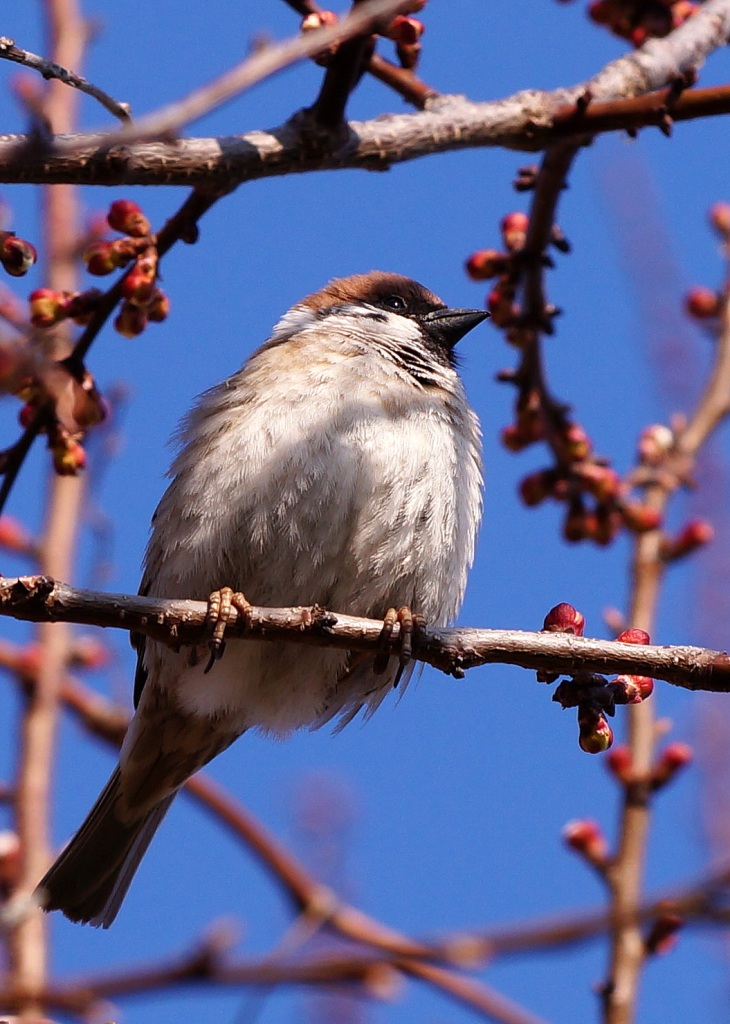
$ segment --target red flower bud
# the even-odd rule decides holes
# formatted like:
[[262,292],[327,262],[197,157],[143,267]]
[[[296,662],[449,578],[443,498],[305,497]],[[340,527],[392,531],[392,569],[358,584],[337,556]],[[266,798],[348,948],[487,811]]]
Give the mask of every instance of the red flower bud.
[[37,327],[49,327],[63,319],[66,314],[67,295],[61,292],[46,288],[34,290],[29,296],[30,308],[30,322]]
[[31,243],[21,238],[17,238],[13,232],[0,231],[0,260],[6,272],[14,277],[20,277],[25,275],[33,264],[37,261],[37,251]]
[[649,645],[651,641],[649,633],[641,629],[635,628],[630,628],[621,632],[615,639],[619,642],[641,645]]
[[609,749],[613,742],[613,732],[605,716],[592,710],[581,708],[578,715],[579,729],[579,745],[584,752],[594,754],[603,752]]
[[552,608],[545,617],[542,628],[546,632],[558,632],[571,634],[583,637],[585,625],[585,617],[569,603],[560,603]]
[[73,439],[67,438],[52,447],[54,469],[60,476],[74,476],[86,467],[86,454],[81,444]]
[[127,338],[132,338],[137,336],[142,333],[147,325],[148,319],[146,310],[136,307],[125,301],[122,306],[114,322],[114,326],[118,333]]
[[599,867],[605,867],[608,859],[608,844],[599,824],[595,821],[590,819],[570,821],[562,830],[562,838],[568,847],[583,855],[590,862]]
[[636,533],[643,533],[660,528],[662,524],[662,514],[657,510],[638,503],[625,503],[620,506],[620,514],[627,528]]
[[169,314],[170,308],[170,301],[166,294],[159,288],[155,288],[150,301],[146,309],[146,313],[149,320],[153,322],[163,322]]
[[688,315],[697,319],[709,319],[719,316],[721,304],[720,296],[712,289],[702,286],[694,286],[685,297],[685,309]]
[[135,237],[144,237],[151,233],[150,223],[137,204],[129,200],[120,199],[112,203],[107,216],[108,225],[121,233]]
[[86,265],[88,272],[96,276],[105,276],[127,263],[128,259],[123,258],[114,243],[108,240],[98,240],[90,243],[83,252],[82,257]]
[[660,553],[662,558],[666,561],[674,561],[687,556],[714,539],[714,528],[707,520],[696,519],[690,521],[675,538],[666,539],[661,546]]
[[676,946],[678,939],[678,932],[683,926],[683,920],[678,914],[668,909],[659,915],[654,922],[645,940],[645,947],[648,955],[663,955],[669,952]]
[[606,765],[609,770],[617,779],[623,783],[630,783],[633,779],[633,761],[631,752],[628,746],[620,744],[612,748],[610,752],[607,754]]
[[655,466],[660,465],[664,458],[672,448],[675,440],[673,431],[668,427],[662,424],[654,424],[644,429],[640,435],[638,445],[638,453],[640,461],[646,465]]
[[505,272],[509,264],[510,257],[506,254],[493,249],[483,249],[475,252],[469,257],[466,263],[466,271],[473,280],[487,280]]
[[34,546],[32,539],[26,528],[17,519],[4,514],[0,519],[0,547],[12,552],[26,555],[33,552]]
[[523,248],[525,244],[527,230],[529,226],[529,217],[524,213],[520,211],[515,211],[504,216],[500,225],[503,239],[506,247],[510,252],[515,252]]
[[724,202],[717,202],[709,209],[709,220],[711,225],[721,237],[726,238],[730,235],[730,203]]
[[122,294],[129,304],[142,308],[146,307],[152,299],[155,288],[156,261],[140,258],[122,282]]
[[556,477],[555,470],[542,470],[524,477],[519,486],[521,500],[529,507],[536,506],[551,495]]
[[325,26],[337,24],[338,19],[338,15],[331,11],[320,11],[313,12],[305,16],[302,21],[300,27],[302,32],[311,31]]
[[572,461],[578,462],[586,459],[590,456],[592,449],[590,439],[585,431],[579,424],[573,423],[568,423],[562,434],[562,437],[566,452],[567,457]]
[[586,490],[600,502],[605,503],[617,497],[621,487],[620,477],[612,468],[594,463],[587,463],[576,470],[576,474]]
[[693,759],[693,750],[687,743],[676,741],[669,744],[662,752],[651,774],[651,781],[653,789],[657,790],[668,784],[677,774],[691,763]]
[[396,15],[392,20],[382,34],[400,45],[411,46],[418,43],[425,30],[423,23],[419,20],[415,18],[402,15]]

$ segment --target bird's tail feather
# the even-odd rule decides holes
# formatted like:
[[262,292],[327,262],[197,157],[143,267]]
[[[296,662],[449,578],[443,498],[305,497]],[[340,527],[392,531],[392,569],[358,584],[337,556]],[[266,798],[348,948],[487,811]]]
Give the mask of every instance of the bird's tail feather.
[[174,798],[175,792],[167,796],[144,815],[130,822],[119,820],[118,811],[120,796],[120,771],[117,767],[82,825],[39,884],[37,891],[42,905],[47,910],[60,909],[70,920],[108,928],[114,920],[139,864],[156,830]]

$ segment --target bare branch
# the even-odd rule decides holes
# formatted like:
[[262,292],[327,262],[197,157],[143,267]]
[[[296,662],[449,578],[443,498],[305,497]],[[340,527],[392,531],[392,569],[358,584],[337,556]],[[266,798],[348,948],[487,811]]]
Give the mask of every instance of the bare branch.
[[[414,658],[458,677],[467,669],[489,663],[513,664],[530,669],[543,669],[568,675],[583,671],[653,676],[692,691],[730,692],[730,655],[697,647],[644,646],[551,633],[461,628],[425,628],[419,631],[414,644]],[[28,621],[70,622],[131,630],[168,644],[192,645],[204,643],[207,604],[199,601],[168,600],[121,594],[110,594],[73,588],[44,575],[0,579],[0,614]],[[382,622],[328,611],[315,606],[273,609],[252,607],[250,628],[232,622],[227,637],[335,646],[340,648],[373,651],[381,644]],[[398,643],[399,627],[394,626],[392,643]]]
[[[666,97],[631,108],[637,97],[663,89],[700,64],[709,52],[723,45],[730,34],[730,0],[708,0],[694,17],[664,40],[653,39],[639,50],[616,60],[587,82],[553,92],[531,90],[497,101],[478,103],[457,96],[438,96],[428,101],[424,112],[390,115],[365,122],[350,122],[346,137],[331,138],[329,147],[308,145],[310,121],[297,117],[277,128],[227,138],[148,142],[139,140],[165,136],[267,75],[343,36],[362,29],[362,19],[371,12],[367,3],[337,25],[319,29],[257,55],[207,87],[113,135],[87,134],[54,137],[52,149],[38,153],[26,136],[0,136],[0,181],[8,183],[71,182],[93,184],[223,184],[229,187],[248,180],[316,170],[347,168],[382,170],[393,164],[436,153],[474,147],[500,146],[525,151],[540,151],[558,138],[658,123],[665,115],[658,111]],[[674,121],[730,111],[730,90],[719,89],[683,92],[671,109]],[[592,96],[591,114],[573,124],[566,117],[573,103],[588,92]],[[616,121],[616,102],[621,104],[622,124]]]
[[88,95],[95,99],[110,113],[124,123],[131,121],[129,106],[116,100],[81,76],[52,61],[16,46],[14,40],[0,36],[0,59],[5,59],[37,71],[46,79],[55,79]]

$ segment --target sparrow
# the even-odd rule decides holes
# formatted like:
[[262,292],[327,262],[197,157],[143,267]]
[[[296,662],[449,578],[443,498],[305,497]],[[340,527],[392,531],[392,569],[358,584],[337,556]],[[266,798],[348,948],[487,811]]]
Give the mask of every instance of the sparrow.
[[[230,606],[231,587],[237,609],[245,615],[245,602],[271,607],[312,605],[393,623],[395,608],[407,624],[412,614],[437,627],[453,622],[461,606],[482,512],[481,433],[456,368],[454,344],[489,315],[482,310],[449,308],[427,288],[397,273],[372,272],[338,279],[292,306],[276,325],[270,337],[236,373],[201,396],[178,430],[179,451],[168,474],[171,481],[154,515],[139,593],[162,598],[193,598]],[[113,922],[141,859],[177,792],[188,778],[250,728],[281,738],[304,726],[313,730],[338,717],[342,726],[363,709],[369,716],[393,687],[406,684],[413,666],[393,646],[378,654],[246,639],[229,643],[223,657],[208,659],[206,647],[179,649],[137,635],[136,710],[123,743],[118,764],[88,816],[37,887],[38,899],[46,910],[60,909],[69,919],[106,928]]]

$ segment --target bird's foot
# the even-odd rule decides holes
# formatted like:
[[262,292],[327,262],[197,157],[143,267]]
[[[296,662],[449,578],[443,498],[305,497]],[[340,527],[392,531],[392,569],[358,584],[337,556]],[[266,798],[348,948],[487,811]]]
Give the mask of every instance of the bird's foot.
[[204,673],[209,672],[216,661],[222,657],[225,649],[225,633],[228,626],[235,622],[240,615],[245,627],[250,625],[252,605],[248,601],[243,593],[235,592],[228,586],[212,592],[208,600],[208,609],[206,617],[206,628],[212,631],[212,636],[208,643],[210,654]]
[[[413,613],[409,606],[403,606],[397,610],[393,608],[388,609],[383,620],[383,626],[379,641],[380,648],[374,659],[373,667],[375,674],[382,674],[386,671],[390,657],[394,652],[393,648],[397,646],[401,670],[407,666],[412,658],[414,638],[425,623],[423,617]],[[399,635],[395,645],[391,640],[396,622],[400,627]]]

